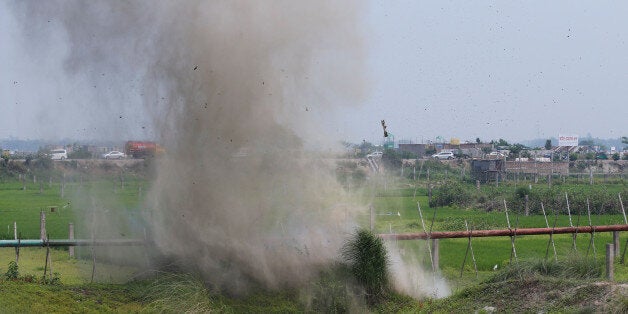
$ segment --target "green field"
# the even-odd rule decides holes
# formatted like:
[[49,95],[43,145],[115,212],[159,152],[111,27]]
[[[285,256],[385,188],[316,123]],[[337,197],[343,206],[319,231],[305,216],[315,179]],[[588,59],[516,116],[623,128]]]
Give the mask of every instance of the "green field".
[[68,223],[75,223],[75,238],[87,238],[91,237],[90,214],[97,213],[110,212],[114,214],[122,213],[127,217],[140,216],[142,200],[150,186],[150,182],[130,176],[126,176],[121,184],[119,177],[112,177],[107,180],[100,178],[96,180],[67,180],[61,196],[61,181],[37,183],[28,180],[25,184],[16,180],[6,180],[0,184],[0,239],[14,239],[13,223],[17,224],[19,237],[23,239],[38,239],[40,235],[40,227],[39,220],[41,211],[46,212],[46,231],[50,239],[68,239]]
[[[131,266],[122,266],[111,260],[103,260],[98,248],[94,267],[91,248],[77,248],[77,258],[69,258],[67,248],[51,249],[52,268],[61,285],[43,285],[35,283],[3,281],[0,292],[3,296],[0,307],[19,312],[31,310],[49,312],[176,312],[182,309],[171,305],[183,300],[186,310],[211,309],[229,312],[302,312],[308,309],[301,297],[289,291],[273,291],[250,295],[245,298],[230,297],[208,289],[202,281],[191,277],[147,276],[144,269]],[[495,185],[484,185],[476,192],[475,185],[463,183],[464,189],[477,200],[488,195],[495,197],[483,201],[497,203],[488,210],[470,205],[429,206],[427,180],[416,181],[389,177],[386,182],[374,179],[367,185],[355,189],[365,208],[371,207],[375,218],[374,233],[423,232],[417,204],[421,207],[425,229],[436,231],[465,230],[465,220],[472,229],[506,229],[507,222],[501,198],[515,201],[508,203],[511,228],[546,227],[544,216],[536,213],[526,216],[515,195],[522,186],[544,195],[553,195],[560,199],[566,193],[573,199],[571,220],[574,225],[589,225],[589,220],[582,202],[583,197],[624,194],[627,189],[623,181],[590,186],[584,182],[560,183],[550,188],[543,181],[536,184],[512,181]],[[96,217],[103,215],[117,217],[118,230],[128,230],[114,236],[118,238],[141,236],[138,226],[143,224],[142,216],[148,209],[141,207],[152,182],[132,175],[124,176],[123,183],[117,175],[96,177],[67,178],[62,198],[60,180],[37,182],[22,182],[14,178],[4,178],[0,184],[0,239],[13,239],[13,222],[17,223],[20,239],[39,238],[39,218],[41,210],[46,212],[47,233],[52,240],[68,238],[68,223],[76,225],[76,238],[90,238],[94,230],[99,230]],[[478,308],[479,304],[468,305],[469,300],[461,296],[480,297],[479,287],[502,289],[499,282],[493,286],[486,281],[515,265],[526,262],[553,258],[553,251],[548,245],[549,236],[516,236],[515,241],[517,259],[512,258],[510,237],[474,238],[472,244],[478,270],[477,277],[469,254],[463,267],[468,239],[441,239],[438,271],[447,281],[455,295],[448,299],[438,301],[430,299],[419,301],[402,296],[395,296],[371,310],[382,312],[437,310],[447,312],[457,308]],[[578,234],[575,249],[570,235],[556,235],[554,239],[559,261],[566,261],[577,255],[591,257],[599,269],[603,269],[605,244],[612,241],[611,233],[596,233],[591,247],[591,234]],[[20,275],[41,278],[45,270],[51,272],[45,265],[46,248],[20,248]],[[415,258],[428,270],[431,266],[425,240],[396,241],[391,249],[399,250],[406,259]],[[624,219],[619,208],[609,213],[595,212],[591,217],[591,225],[623,224]],[[549,226],[569,226],[569,218],[564,208],[547,207]],[[430,183],[434,194],[439,186],[450,181],[458,181],[459,177],[433,171]],[[9,262],[15,259],[15,249],[3,247],[0,251],[0,274],[7,272]],[[628,283],[628,266],[615,261],[615,282]],[[357,216],[359,225],[369,227],[370,213],[366,210]],[[50,305],[33,297],[39,295],[53,300]],[[620,241],[623,251],[628,235],[621,234]],[[538,284],[550,286],[557,284],[551,279]],[[30,300],[33,306],[27,307],[17,300]],[[158,293],[164,289],[175,291],[167,295]],[[562,285],[583,285],[580,280]],[[517,295],[506,295],[502,297],[517,299]],[[115,249],[139,252],[134,248]],[[609,206],[597,199],[599,206]],[[95,283],[91,284],[92,271]],[[455,302],[466,302],[464,306]]]
[[[582,181],[578,184],[558,184],[549,189],[545,183],[513,182],[501,183],[499,187],[492,185],[482,185],[479,193],[490,195],[504,195],[503,199],[493,201],[498,204],[493,211],[458,206],[434,207],[429,206],[425,179],[418,182],[409,180],[388,181],[384,190],[382,182],[376,182],[369,192],[377,196],[370,199],[376,219],[374,233],[394,233],[423,232],[423,226],[419,215],[418,204],[420,205],[426,230],[439,231],[465,230],[465,220],[471,230],[508,229],[508,223],[502,202],[524,185],[528,189],[545,192],[549,190],[563,197],[566,192],[571,199],[577,195],[590,194],[600,191],[612,195],[626,191],[626,187],[624,183],[590,185]],[[500,270],[511,262],[511,242],[510,237],[472,238],[472,244],[480,279],[491,275],[495,266]],[[602,265],[604,261],[605,247],[606,243],[612,243],[612,233],[596,233],[592,242],[590,234],[578,234],[575,249],[571,235],[555,235],[554,239],[558,258],[563,259],[575,254],[593,257]],[[439,269],[454,284],[469,282],[459,278],[468,243],[468,239],[439,239],[440,252]],[[529,260],[549,258],[554,259],[551,245],[548,252],[549,235],[515,236],[516,260]],[[572,200],[571,210],[571,223],[576,226],[624,224],[624,217],[621,213],[621,208],[616,208],[615,214],[592,214],[590,224],[586,207]],[[511,228],[541,228],[546,227],[545,217],[541,214],[523,215],[523,208],[513,208],[507,202]],[[431,268],[425,240],[397,241],[398,247],[407,252],[419,255],[426,269]],[[570,226],[569,217],[565,208],[556,208],[546,207],[548,226],[565,227]],[[628,268],[618,263],[614,276],[617,281],[628,281]],[[468,254],[462,277],[476,277],[470,253]],[[628,234],[620,233],[620,245],[623,250]],[[475,193],[475,185],[467,184],[465,188]],[[445,182],[433,180],[431,186],[437,186]],[[368,218],[362,217],[362,225],[368,225]],[[459,178],[451,178],[448,180],[459,180]]]

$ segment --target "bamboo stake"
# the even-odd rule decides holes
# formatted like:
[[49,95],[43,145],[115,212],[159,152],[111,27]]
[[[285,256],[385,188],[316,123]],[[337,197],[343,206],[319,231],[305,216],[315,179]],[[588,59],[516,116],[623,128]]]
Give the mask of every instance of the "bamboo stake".
[[515,260],[516,264],[518,261],[515,247],[515,243],[519,221],[519,217],[518,213],[514,213],[516,214],[516,219],[514,233],[513,237],[511,239],[513,250]]
[[[557,260],[557,254],[555,244],[553,237],[553,230],[555,229],[552,229],[552,233],[550,233],[550,240],[547,247],[545,259],[547,259],[549,251],[549,245],[551,242],[553,249],[555,260],[556,262]],[[549,228],[549,225],[543,203],[541,201],[541,206],[544,217],[546,223],[546,227]],[[556,218],[554,222],[554,228],[556,224]]]
[[[466,264],[466,262],[469,250],[470,239],[469,237],[469,241],[467,246],[466,249],[463,261],[461,267],[460,274],[460,278],[462,278],[465,264]],[[465,226],[467,223],[466,218],[465,220]],[[467,226],[467,230],[468,232],[468,228]]]
[[[473,230],[472,228],[470,232],[469,230],[469,245],[471,253],[472,259],[474,265],[474,269],[476,274],[476,279],[477,279],[479,275],[478,272],[477,265],[472,246],[471,240],[472,234],[472,230]],[[468,226],[466,223],[466,219],[465,221],[465,225],[468,231]]]
[[417,202],[418,211],[419,213],[422,226],[423,230],[427,237],[426,236],[426,241],[431,264],[432,264],[432,269],[435,274],[435,267],[434,269],[433,259],[430,242],[430,235],[431,234],[427,233],[424,222],[421,209],[420,208],[420,204],[421,203]]
[[[586,255],[588,258],[589,250],[592,246],[593,250],[593,254],[594,260],[596,257],[596,252],[594,240],[594,236],[595,234],[593,230],[593,233],[592,231],[590,241],[588,246]],[[589,199],[587,196],[587,211],[589,223],[589,226],[593,228],[595,230],[592,226],[591,214],[590,209]]]
[[[510,236],[511,240],[511,248],[512,246],[511,253],[511,261],[512,263],[512,258],[514,254],[515,260],[517,260],[516,251],[516,250],[513,236]],[[508,214],[508,208],[507,210],[506,200],[504,199],[503,201],[505,210],[508,227],[509,230],[512,230]],[[516,234],[516,229],[515,232]]]
[[581,213],[579,208],[578,213],[576,225],[576,231],[573,235],[574,239],[574,248],[577,253],[576,239],[577,240],[578,231]]
[[618,193],[618,196],[620,204],[622,211],[623,217],[626,224],[628,224],[628,222],[626,214],[622,200],[621,195],[621,193]]
[[[626,217],[626,213],[624,207],[621,196],[621,193],[618,193],[618,196],[624,219],[626,225],[627,223],[628,225],[628,221]],[[620,261],[620,263],[623,264],[625,259],[624,259],[626,252],[627,247],[628,249],[628,240],[627,238],[624,248]]]
[[424,233],[427,235],[426,242],[430,259],[430,262],[432,266],[433,276],[433,283],[435,288],[434,292],[435,296],[437,292],[436,283],[436,269],[434,263],[434,259],[432,253],[430,237],[430,234],[427,233],[426,230],[419,201],[418,203],[417,201],[417,206],[419,213]]
[[471,251],[472,261],[473,259],[474,268],[476,275],[476,279],[478,276],[478,272],[476,263],[473,250],[472,247],[471,240],[472,236],[468,226],[467,220],[465,218],[465,226],[468,233],[469,231],[468,244],[466,250],[464,259],[462,264],[460,277],[462,278],[463,274],[464,266],[466,263],[467,255],[468,257],[468,252]]
[[[572,219],[571,215],[569,202],[567,192],[565,194],[567,208],[570,226],[571,227],[573,227]],[[576,240],[576,235],[572,234],[572,250],[573,248],[576,252],[577,251]]]

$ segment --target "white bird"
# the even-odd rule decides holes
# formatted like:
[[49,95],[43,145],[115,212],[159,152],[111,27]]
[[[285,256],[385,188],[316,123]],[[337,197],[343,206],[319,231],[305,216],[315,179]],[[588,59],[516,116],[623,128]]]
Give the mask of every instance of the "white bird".
[[497,264],[495,265],[494,265],[493,269],[494,271],[497,270],[498,266]]

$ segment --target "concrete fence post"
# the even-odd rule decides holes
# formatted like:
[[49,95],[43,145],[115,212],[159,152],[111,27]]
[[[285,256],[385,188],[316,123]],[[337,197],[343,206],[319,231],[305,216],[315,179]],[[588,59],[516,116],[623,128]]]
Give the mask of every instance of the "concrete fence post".
[[15,260],[16,264],[19,264],[19,242],[18,238],[17,225],[16,221],[13,222],[14,239],[17,240],[18,240],[18,246],[15,247]]
[[619,236],[619,231],[613,231],[613,237],[614,253],[614,257],[619,256],[620,249]]
[[437,271],[439,268],[439,239],[432,239],[432,259],[433,267],[434,271]]
[[611,282],[614,278],[614,268],[613,270],[614,264],[614,245],[611,243],[607,243],[606,246],[606,278]]
[[40,239],[44,241],[48,240],[47,239],[46,232],[46,215],[45,211],[42,210],[40,213]]
[[[68,235],[69,240],[74,240],[74,227],[73,223],[69,223],[69,237]],[[69,256],[73,258],[75,256],[74,247],[75,246],[69,246]]]

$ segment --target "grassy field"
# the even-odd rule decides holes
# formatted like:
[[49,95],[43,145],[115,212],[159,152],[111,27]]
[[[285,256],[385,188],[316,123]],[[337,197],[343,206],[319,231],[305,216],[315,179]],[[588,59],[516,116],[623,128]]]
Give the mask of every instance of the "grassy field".
[[[176,312],[195,311],[244,312],[303,312],[308,310],[307,300],[294,291],[267,291],[240,297],[222,295],[219,291],[211,291],[201,279],[186,275],[169,275],[146,277],[142,267],[120,266],[110,261],[97,259],[94,275],[94,283],[90,283],[93,266],[90,248],[79,248],[78,258],[69,258],[67,249],[51,249],[53,270],[61,284],[49,285],[18,281],[0,280],[0,308],[10,312]],[[124,178],[124,188],[116,175],[107,178],[68,180],[62,198],[60,182],[27,183],[24,191],[22,182],[6,180],[0,184],[0,238],[13,239],[13,221],[17,222],[20,238],[39,238],[39,214],[42,210],[47,212],[47,230],[50,238],[67,238],[68,223],[75,222],[78,238],[90,238],[90,217],[95,212],[107,214],[121,213],[132,224],[141,222],[142,202],[151,182],[131,176]],[[455,295],[445,300],[424,299],[419,301],[395,294],[371,310],[378,312],[450,312],[463,309],[474,311],[482,308],[486,291],[501,295],[500,305],[515,310],[522,299],[514,293],[506,294],[507,286],[501,282],[489,282],[491,278],[516,265],[546,258],[549,236],[520,236],[515,239],[517,259],[511,259],[511,242],[509,237],[475,238],[472,243],[479,273],[477,278],[469,255],[462,270],[468,239],[441,239],[439,272],[446,278]],[[376,218],[374,233],[423,232],[416,203],[420,204],[426,228],[438,231],[465,229],[465,219],[472,229],[507,229],[506,216],[501,204],[491,211],[457,206],[429,207],[425,181],[416,182],[389,179],[385,187],[378,181],[361,190],[364,204],[371,204]],[[604,266],[604,245],[612,241],[610,233],[597,233],[592,248],[590,234],[579,234],[574,249],[571,235],[555,235],[555,242],[559,260],[565,261],[577,254],[591,257],[599,268]],[[20,275],[41,278],[44,271],[46,250],[42,248],[20,248]],[[558,194],[577,195],[600,189],[612,194],[625,192],[625,183],[589,185],[579,182],[555,184],[552,188]],[[430,268],[425,240],[397,241],[397,249],[409,256],[417,257],[426,270]],[[546,227],[543,215],[522,215],[522,208],[509,208],[511,226],[515,228]],[[539,289],[563,289],[556,286],[588,287],[590,282],[537,278],[530,283]],[[482,194],[508,195],[529,184],[510,182],[496,187],[489,184],[481,187]],[[591,225],[624,224],[623,214],[598,214],[591,216]],[[556,295],[556,303],[549,308],[558,310],[575,306],[570,300],[579,296],[580,290],[567,290],[564,297]],[[0,275],[7,272],[9,262],[15,259],[15,249],[4,248],[0,250]],[[589,225],[586,208],[572,206],[572,224]],[[554,208],[547,208],[550,226],[569,226],[569,217],[563,213],[554,216]],[[615,282],[628,283],[628,266],[615,262]],[[369,226],[369,213],[361,213],[357,219],[362,226]],[[542,182],[531,187],[536,190],[550,189]],[[435,173],[431,183],[435,185],[443,183]],[[628,235],[621,234],[622,250]],[[549,259],[554,257],[550,246]],[[129,224],[128,230],[138,230]],[[133,233],[120,236],[134,237]]]
[[75,226],[75,238],[90,238],[89,216],[92,210],[101,211],[124,211],[126,216],[131,217],[139,215],[142,199],[151,183],[128,175],[121,184],[119,177],[112,177],[108,179],[67,181],[61,197],[61,182],[36,182],[28,181],[24,184],[16,180],[0,183],[0,239],[14,239],[13,222],[17,223],[19,236],[24,239],[39,239],[40,231],[39,219],[41,210],[46,213],[46,230],[50,239],[64,239],[68,237],[68,224],[72,222]]
[[[441,231],[465,230],[465,220],[470,229],[478,230],[497,229],[508,229],[508,224],[502,202],[494,211],[449,206],[433,208],[429,206],[426,186],[426,182],[419,182],[415,188],[412,181],[403,180],[395,182],[387,182],[387,189],[383,190],[381,182],[371,202],[376,220],[374,233],[394,233],[423,232],[417,204],[420,204],[426,230]],[[472,243],[480,279],[491,275],[494,268],[501,269],[511,262],[511,242],[509,237],[473,238]],[[592,243],[590,234],[579,234],[574,249],[572,235],[554,235],[557,257],[562,259],[574,254],[592,257],[603,266],[606,243],[612,243],[612,233],[596,233]],[[440,247],[440,269],[447,278],[453,281],[455,287],[459,282],[464,288],[469,282],[468,278],[459,278],[468,243],[468,239],[441,239],[439,243]],[[515,238],[515,246],[518,260],[544,259],[547,252],[549,258],[553,258],[553,250],[551,246],[548,253],[549,236],[545,235],[519,236]],[[580,184],[559,184],[552,188],[559,194],[575,195],[579,193],[588,193],[593,190],[606,191],[615,195],[625,190],[625,184],[589,185],[581,182]],[[541,214],[522,215],[522,208],[512,208],[508,209],[511,228],[537,228],[546,227],[545,217]],[[419,255],[426,269],[431,268],[425,240],[408,240],[396,242],[401,250]],[[514,181],[496,187],[488,184],[481,187],[483,193],[498,195],[514,194],[517,188],[524,185],[520,182],[517,187]],[[624,224],[623,214],[598,214],[591,215],[591,225]],[[571,223],[575,226],[589,226],[589,220],[586,208],[571,205]],[[555,208],[546,208],[549,226],[563,227],[570,226],[569,216],[565,214],[555,214]],[[617,264],[615,274],[616,281],[628,281],[628,268],[624,265]],[[469,252],[463,272],[463,277],[475,277],[475,273]],[[526,183],[525,186],[537,190],[548,190],[547,185]],[[622,233],[619,238],[622,249],[628,238],[628,234]],[[362,224],[367,225],[367,218],[363,218]]]

